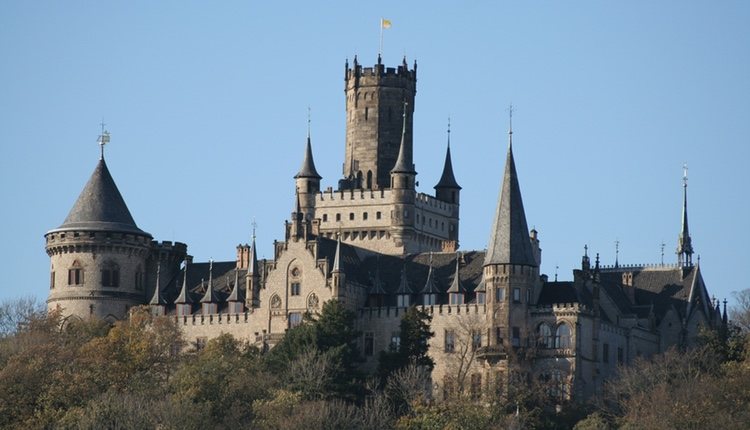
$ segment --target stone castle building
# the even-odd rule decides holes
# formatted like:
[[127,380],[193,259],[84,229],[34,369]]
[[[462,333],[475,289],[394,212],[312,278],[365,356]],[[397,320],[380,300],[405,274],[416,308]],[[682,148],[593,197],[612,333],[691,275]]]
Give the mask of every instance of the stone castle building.
[[378,352],[399,345],[399,322],[406,308],[414,304],[432,315],[432,337],[429,351],[436,364],[432,377],[437,395],[458,388],[472,393],[504,387],[518,377],[538,377],[552,382],[561,397],[587,397],[597,392],[606,377],[638,355],[648,356],[673,346],[691,344],[701,327],[717,327],[726,321],[726,301],[721,315],[718,301],[711,300],[693,253],[687,218],[687,184],[683,189],[684,204],[675,265],[605,267],[585,253],[572,281],[551,281],[540,272],[541,250],[537,231],[528,229],[512,147],[511,129],[496,213],[486,215],[490,232],[487,250],[463,251],[459,248],[460,187],[453,173],[449,140],[443,170],[432,195],[417,192],[412,136],[417,76],[417,64],[386,68],[379,58],[374,67],[364,67],[355,60],[345,71],[346,139],[342,178],[335,187],[322,188],[309,135],[295,180],[296,209],[286,222],[283,240],[274,242],[273,259],[258,260],[254,243],[238,246],[235,262],[193,262],[185,243],[158,241],[137,226],[102,157],[63,224],[45,234],[47,252],[51,260],[48,308],[60,308],[68,318],[96,317],[115,321],[126,317],[131,306],[148,305],[154,314],[174,317],[187,339],[197,347],[225,332],[263,348],[274,346],[289,328],[301,323],[304,312],[316,312],[326,300],[337,299],[356,312],[365,369],[376,367]]

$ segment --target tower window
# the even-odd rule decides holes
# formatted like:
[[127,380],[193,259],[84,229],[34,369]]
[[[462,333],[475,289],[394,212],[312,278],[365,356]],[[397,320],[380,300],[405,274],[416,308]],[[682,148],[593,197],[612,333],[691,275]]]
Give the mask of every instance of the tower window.
[[515,288],[513,288],[513,302],[516,303],[521,303],[521,289],[517,287]]
[[555,348],[565,349],[570,348],[571,342],[571,332],[570,328],[567,324],[563,323],[557,327],[555,337]]
[[382,215],[380,211],[377,211],[376,214],[376,219],[380,220],[382,217]]
[[363,218],[363,220],[367,220],[368,218],[368,213],[366,212],[364,212],[362,216]]
[[83,285],[84,273],[82,268],[73,268],[68,270],[68,285]]
[[323,222],[327,222],[328,220],[328,214],[323,214],[322,219]]
[[512,341],[512,346],[517,347],[519,347],[521,343],[520,338],[520,328],[518,327],[512,327],[512,338],[511,343]]
[[54,289],[55,285],[55,273],[53,270],[50,274],[50,289]]
[[444,352],[449,353],[451,353],[455,351],[455,334],[454,330],[445,330],[444,335]]
[[369,120],[368,119],[369,109],[368,107],[365,107],[365,121]]
[[354,220],[355,216],[354,213],[350,213],[349,216],[349,220]]
[[504,302],[505,300],[505,289],[501,287],[497,287],[495,291],[496,291],[496,302]]
[[341,215],[342,214],[338,213],[336,215],[336,221],[341,221]]
[[104,287],[119,287],[119,269],[117,265],[113,263],[107,263],[101,271],[101,285]]
[[135,276],[135,289],[138,290],[142,290],[143,288],[143,274],[140,266],[136,269]]

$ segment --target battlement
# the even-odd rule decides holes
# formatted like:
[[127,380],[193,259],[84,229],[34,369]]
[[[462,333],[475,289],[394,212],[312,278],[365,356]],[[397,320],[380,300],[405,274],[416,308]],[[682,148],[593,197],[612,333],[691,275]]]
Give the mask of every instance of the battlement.
[[683,267],[678,264],[662,264],[657,263],[653,264],[641,264],[609,265],[604,265],[600,266],[600,272],[618,272],[622,271],[643,270],[650,270],[654,271],[663,270],[672,270]]
[[457,205],[449,203],[439,200],[435,197],[424,193],[417,193],[415,203],[415,207],[418,209],[424,209],[446,216],[451,216]]
[[151,243],[153,249],[159,251],[179,253],[187,253],[187,244],[181,242],[163,241],[158,241],[154,240]]
[[416,81],[416,61],[412,70],[409,70],[408,66],[405,62],[397,67],[385,67],[380,61],[372,67],[364,67],[358,63],[357,59],[355,56],[353,67],[349,68],[348,61],[345,67],[345,81],[355,80],[356,81],[362,80],[367,81],[372,79],[392,81],[394,83],[400,81]]
[[[486,313],[487,309],[486,305],[474,304],[451,305],[447,304],[439,305],[416,305],[417,309],[423,311],[432,316],[457,315],[471,314],[482,315]],[[378,307],[360,308],[358,311],[358,317],[371,319],[376,318],[400,318],[402,314],[406,312],[407,307]]]
[[389,203],[391,198],[392,193],[390,189],[348,189],[334,190],[330,187],[316,194],[316,208],[318,204],[325,205],[329,202],[342,201],[349,205],[353,202],[359,201],[363,201],[381,203]]

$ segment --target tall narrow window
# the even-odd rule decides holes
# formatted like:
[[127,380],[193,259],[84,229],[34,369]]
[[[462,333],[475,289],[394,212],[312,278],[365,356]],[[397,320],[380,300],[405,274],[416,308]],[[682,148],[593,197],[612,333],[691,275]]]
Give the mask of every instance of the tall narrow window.
[[520,328],[518,327],[512,327],[512,346],[517,347],[521,346],[520,333]]
[[372,356],[374,352],[374,333],[372,332],[367,332],[364,336],[364,355],[367,356]]
[[609,344],[605,343],[603,344],[602,355],[602,359],[603,363],[609,363]]
[[472,331],[472,350],[476,350],[482,346],[482,335],[481,331],[477,330]]
[[293,296],[299,296],[301,292],[301,287],[299,282],[294,282],[292,283],[291,284],[290,291],[290,295]]
[[516,303],[521,303],[521,289],[517,287],[515,288],[513,288],[513,302]]
[[545,323],[541,323],[537,330],[537,346],[543,348],[554,348],[554,343],[552,333],[549,325]]
[[400,332],[392,332],[390,345],[389,347],[391,351],[398,351],[400,347]]
[[112,262],[106,262],[101,270],[101,285],[104,287],[112,287],[114,288],[119,287],[119,268],[116,263]]
[[570,348],[571,342],[571,332],[570,328],[568,324],[562,323],[557,328],[555,336],[555,348],[565,349]]
[[496,298],[495,296],[496,302],[500,303],[505,301],[505,290],[503,287],[499,287],[495,289],[496,294]]
[[55,273],[53,270],[50,274],[50,289],[54,289],[55,285]]
[[80,263],[76,260],[71,267],[68,272],[68,285],[82,285],[84,282],[84,271]]
[[455,334],[454,330],[448,330],[446,329],[444,333],[444,351],[447,353],[451,353],[455,351]]
[[289,313],[289,328],[293,328],[299,326],[302,322],[302,314],[298,312],[291,312],[293,313]]

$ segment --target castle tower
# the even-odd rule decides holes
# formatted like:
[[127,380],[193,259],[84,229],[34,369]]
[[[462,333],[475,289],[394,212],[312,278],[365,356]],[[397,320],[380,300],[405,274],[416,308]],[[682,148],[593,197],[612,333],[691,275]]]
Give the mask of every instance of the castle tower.
[[405,102],[403,110],[402,135],[397,160],[390,173],[391,179],[390,183],[393,195],[393,210],[391,232],[397,246],[403,246],[405,252],[410,251],[406,243],[415,237],[415,213],[414,209],[416,197],[415,182],[417,172],[414,170],[413,155],[411,145],[407,143],[406,133],[407,121],[407,106]]
[[405,102],[408,109],[407,118],[405,144],[410,154],[412,150],[412,122],[416,89],[416,62],[410,71],[404,57],[403,63],[396,68],[385,68],[379,55],[377,64],[370,68],[364,68],[354,59],[353,68],[346,64],[345,81],[346,109],[346,145],[343,172],[345,180],[340,182],[340,188],[362,188],[369,189],[388,188],[390,184],[390,172],[396,163],[399,151],[399,142],[402,132],[401,116]]
[[536,258],[525,215],[512,149],[512,127],[509,132],[509,143],[503,180],[484,263],[484,275],[487,301],[494,311],[487,313],[488,322],[492,328],[493,333],[489,340],[490,345],[505,348],[523,346],[531,330],[527,321],[529,301],[535,296],[534,289],[539,283],[539,264]]
[[138,228],[107,167],[104,157],[103,145],[109,141],[109,134],[104,130],[98,141],[102,146],[102,155],[94,171],[62,225],[46,233],[46,250],[51,260],[50,291],[47,303],[50,310],[60,307],[64,316],[96,317],[112,321],[124,318],[130,307],[146,303],[147,297],[145,275],[151,248],[152,236]]

